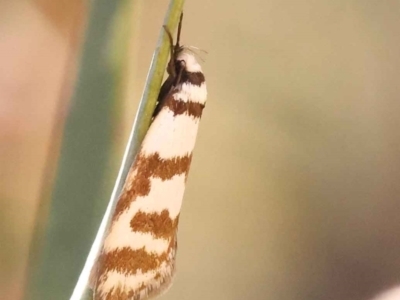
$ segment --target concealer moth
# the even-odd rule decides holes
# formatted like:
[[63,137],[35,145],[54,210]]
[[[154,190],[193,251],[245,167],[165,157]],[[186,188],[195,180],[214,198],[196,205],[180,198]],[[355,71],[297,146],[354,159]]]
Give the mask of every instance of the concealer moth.
[[178,27],[177,41],[175,45],[168,29],[164,27],[170,41],[171,49],[171,57],[167,67],[168,77],[161,87],[156,108],[153,114],[152,122],[129,172],[120,195],[96,265],[96,270],[93,281],[93,300],[137,300],[150,299],[163,293],[171,286],[175,270],[175,262],[177,247],[177,230],[181,206],[201,115],[206,102],[207,92],[205,80],[201,67],[192,52],[186,47],[179,45],[179,41],[182,22],[182,15]]

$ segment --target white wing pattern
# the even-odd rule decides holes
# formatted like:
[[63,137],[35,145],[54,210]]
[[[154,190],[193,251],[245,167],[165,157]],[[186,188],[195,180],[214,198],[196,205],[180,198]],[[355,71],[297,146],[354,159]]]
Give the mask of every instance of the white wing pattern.
[[182,46],[173,56],[176,75],[165,82],[162,89],[166,94],[159,98],[159,103],[152,123],[143,142],[140,150],[131,168],[116,207],[98,262],[94,290],[94,300],[137,300],[148,299],[158,295],[170,287],[175,269],[175,258],[177,247],[177,229],[182,201],[201,115],[206,101],[207,93],[205,81],[201,68],[192,54],[185,52]]

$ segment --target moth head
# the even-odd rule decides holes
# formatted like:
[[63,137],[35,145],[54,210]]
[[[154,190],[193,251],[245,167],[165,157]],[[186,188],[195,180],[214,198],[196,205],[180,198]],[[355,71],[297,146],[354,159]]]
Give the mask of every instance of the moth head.
[[182,72],[193,73],[202,72],[201,67],[194,55],[193,49],[201,50],[197,48],[189,46],[189,47],[180,45],[180,38],[182,23],[183,14],[182,12],[179,21],[177,35],[176,43],[174,46],[172,34],[166,25],[163,26],[169,40],[170,44],[170,52],[171,50],[170,60],[167,66],[167,73],[174,78],[181,78]]
[[186,72],[192,73],[201,72],[202,72],[201,66],[200,65],[193,54],[189,52],[184,49],[182,49],[176,56],[176,64],[179,65],[179,64],[183,66]]

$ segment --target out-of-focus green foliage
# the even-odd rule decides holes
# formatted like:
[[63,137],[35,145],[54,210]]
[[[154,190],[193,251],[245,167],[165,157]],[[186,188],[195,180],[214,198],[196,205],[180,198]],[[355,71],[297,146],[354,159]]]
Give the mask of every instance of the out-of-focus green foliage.
[[[31,265],[29,277],[29,287],[25,299],[65,299],[69,297],[78,278],[105,207],[108,197],[104,192],[104,181],[111,149],[112,114],[113,104],[120,95],[121,82],[124,78],[123,60],[129,58],[128,44],[131,13],[121,13],[134,7],[133,1],[111,1],[98,0],[93,2],[83,50],[80,72],[64,134],[61,155],[46,232],[36,232],[38,260]],[[169,42],[162,28],[160,37],[149,72],[146,85],[119,177],[112,196],[111,203],[115,203],[134,156],[148,128],[155,105],[169,53]],[[172,0],[164,22],[172,31],[176,28],[183,5],[184,0]],[[116,22],[125,29],[123,33],[115,30]],[[92,298],[86,290],[80,299]],[[80,180],[82,176],[91,179],[87,181]]]
[[[106,56],[110,29],[112,25],[114,13],[122,1],[114,1],[98,0],[93,2],[84,44],[79,74],[69,112],[64,133],[58,170],[52,196],[51,207],[46,232],[36,232],[36,238],[43,241],[43,246],[38,248],[37,257],[31,257],[32,260],[38,259],[37,266],[31,266],[29,277],[29,286],[25,298],[30,300],[57,299],[67,299],[70,295],[76,280],[85,261],[85,255],[89,249],[108,197],[102,193],[104,184],[104,178],[111,148],[112,109],[116,82]],[[82,176],[88,179],[82,181]]]

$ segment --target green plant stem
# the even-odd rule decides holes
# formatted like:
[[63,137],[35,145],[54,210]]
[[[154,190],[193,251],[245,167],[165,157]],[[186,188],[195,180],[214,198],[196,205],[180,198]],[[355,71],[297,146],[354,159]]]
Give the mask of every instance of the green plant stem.
[[[168,38],[162,27],[157,46],[155,50],[149,72],[147,77],[146,84],[135,120],[125,152],[121,167],[107,209],[102,221],[95,240],[92,246],[84,267],[78,281],[70,300],[87,300],[92,299],[92,294],[89,290],[88,284],[90,272],[94,264],[100,249],[107,228],[110,220],[111,214],[114,209],[125,180],[135,157],[150,125],[152,115],[155,108],[158,95],[162,81],[170,51],[170,46]],[[164,22],[164,25],[168,27],[172,33],[175,31],[183,8],[184,0],[171,0]]]

